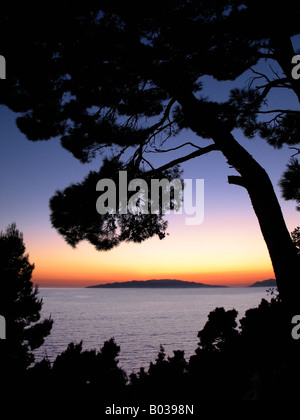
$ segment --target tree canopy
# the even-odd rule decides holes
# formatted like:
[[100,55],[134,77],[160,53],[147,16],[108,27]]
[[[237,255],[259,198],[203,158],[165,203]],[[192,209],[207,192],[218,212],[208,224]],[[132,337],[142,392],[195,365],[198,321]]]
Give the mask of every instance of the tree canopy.
[[14,372],[20,373],[26,369],[34,360],[33,351],[42,345],[45,337],[49,336],[53,322],[50,318],[41,320],[41,310],[43,302],[38,296],[38,288],[34,286],[31,280],[32,273],[34,269],[34,264],[29,263],[29,255],[24,253],[26,251],[22,233],[17,228],[15,223],[11,223],[4,232],[0,231],[0,272],[1,284],[0,305],[1,315],[5,317],[6,321],[6,339],[0,341],[1,363],[1,373],[8,372],[7,382],[15,380],[14,376]]
[[[33,15],[25,4],[16,10],[5,6],[0,19],[0,36],[5,39],[3,54],[7,60],[9,77],[4,89],[0,94],[0,101],[19,114],[17,121],[18,127],[31,141],[46,140],[59,135],[63,147],[84,163],[100,156],[104,163],[99,172],[98,177],[108,170],[113,178],[117,168],[145,176],[160,174],[171,177],[179,164],[213,151],[220,151],[238,175],[228,177],[229,183],[242,186],[247,189],[270,253],[275,272],[279,279],[283,274],[283,258],[289,268],[285,275],[295,278],[296,253],[271,184],[264,170],[237,141],[233,134],[233,129],[241,129],[247,137],[259,136],[275,147],[294,146],[299,143],[300,112],[298,107],[273,106],[272,93],[284,89],[300,101],[300,82],[292,77],[293,68],[292,59],[296,54],[290,37],[299,34],[300,8],[294,1],[288,0],[283,4],[269,1],[245,0],[192,0],[154,1],[145,3],[123,2],[111,0],[61,7],[59,12],[49,3],[36,8]],[[125,215],[105,215],[91,214],[91,199],[85,200],[97,173],[91,173],[83,182],[56,193],[51,202],[51,223],[73,247],[82,239],[88,239],[98,249],[110,249],[123,241],[141,241],[154,235],[165,237],[166,225],[160,216],[135,215],[129,218]],[[207,82],[207,77],[232,82],[232,89],[228,99],[221,102],[203,94],[203,88]],[[167,152],[175,149],[182,152],[181,156],[158,167],[149,158],[149,152],[169,157]],[[173,142],[184,128],[198,135],[198,143],[183,142],[179,145]],[[290,178],[286,175],[282,184],[287,198],[298,200],[299,186],[294,184],[292,195],[287,191],[285,182]],[[246,71],[251,72],[250,83],[242,88],[233,86]],[[295,174],[296,159],[289,171]],[[274,225],[278,231],[275,239]]]

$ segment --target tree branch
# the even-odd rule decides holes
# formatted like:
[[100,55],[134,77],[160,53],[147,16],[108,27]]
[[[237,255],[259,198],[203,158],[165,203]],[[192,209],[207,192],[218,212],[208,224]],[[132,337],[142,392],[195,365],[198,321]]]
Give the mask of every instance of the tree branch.
[[151,169],[154,170],[155,170],[155,169],[151,163],[143,157],[142,160],[143,161],[148,164]]
[[269,114],[273,113],[282,114],[299,114],[299,111],[295,110],[288,110],[274,109],[276,110],[262,111],[258,111],[259,114]]
[[292,158],[300,154],[300,149],[295,147],[289,147],[290,150],[296,150],[297,152],[296,153],[292,155]]
[[268,95],[272,88],[286,88],[288,87],[286,83],[288,82],[288,79],[287,78],[283,78],[281,79],[274,80],[272,81],[267,81],[269,82],[265,85],[257,86],[256,88],[257,90],[262,89],[264,89],[260,97],[260,100],[263,101]]
[[199,150],[201,150],[203,149],[190,142],[187,142],[177,147],[163,150],[154,147],[154,151],[149,151],[146,153],[165,153],[178,150],[179,149],[188,145],[189,145]]
[[158,123],[149,128],[149,132],[152,133],[154,133],[157,129],[161,127],[169,117],[170,112],[172,107],[176,101],[176,99],[174,98],[172,98],[166,107],[164,114],[161,119]]
[[208,146],[200,149],[190,154],[174,160],[158,168],[152,170],[146,173],[149,176],[151,176],[182,163],[205,154],[210,153],[208,152],[219,150],[217,146],[214,144],[212,144]]
[[245,180],[240,176],[228,176],[228,183],[234,185],[243,186],[241,187],[247,188],[247,186]]
[[272,87],[279,88],[285,88],[289,87],[288,83],[289,83],[287,78],[282,78],[278,79],[275,79],[271,81],[270,81],[265,85],[257,86],[257,89],[268,88],[274,88]]
[[263,73],[257,71],[252,68],[250,68],[251,72],[259,76],[260,77],[255,77],[251,78],[250,87],[251,87],[254,81],[257,80],[262,79],[266,79],[268,83],[271,83],[271,80]]

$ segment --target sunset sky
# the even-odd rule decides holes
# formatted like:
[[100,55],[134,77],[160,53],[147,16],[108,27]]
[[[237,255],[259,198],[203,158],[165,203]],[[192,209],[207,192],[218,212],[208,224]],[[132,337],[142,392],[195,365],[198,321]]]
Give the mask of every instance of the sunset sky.
[[[35,263],[33,281],[40,286],[78,287],[114,281],[145,280],[155,278],[170,278],[214,284],[243,285],[274,277],[268,253],[247,193],[243,188],[227,184],[227,176],[234,173],[228,166],[223,156],[217,151],[183,164],[185,179],[205,179],[205,209],[204,222],[198,226],[186,226],[184,214],[168,216],[169,224],[169,235],[164,240],[150,239],[141,244],[124,244],[108,252],[97,252],[89,243],[80,243],[76,249],[71,248],[50,224],[49,200],[57,189],[64,189],[72,183],[81,182],[90,170],[98,170],[102,160],[96,160],[87,165],[82,164],[60,146],[58,137],[49,141],[31,142],[18,130],[15,121],[17,115],[4,106],[0,106],[0,227],[3,231],[11,222],[16,222],[18,228],[23,234],[30,261]],[[282,199],[278,183],[293,152],[287,147],[276,151],[262,139],[248,140],[239,132],[233,133],[239,141],[268,172],[280,201],[289,231],[300,225],[294,202],[287,202]],[[209,93],[214,92],[214,100],[221,98],[234,86],[227,83],[218,84],[212,80],[207,82]],[[293,97],[273,96],[272,100],[286,106],[299,106]],[[176,142],[200,141],[189,132],[182,132]],[[294,41],[296,47],[300,45],[300,40],[298,36]],[[248,77],[242,76],[243,84]]]
[[[0,182],[0,227],[2,231],[10,223],[15,221],[19,230],[23,232],[25,242],[31,261],[35,263],[33,281],[40,286],[62,286],[79,287],[106,282],[134,280],[145,280],[153,278],[171,278],[215,284],[242,285],[274,277],[267,250],[249,200],[246,191],[239,187],[227,185],[227,177],[231,172],[222,155],[215,152],[184,164],[184,179],[205,179],[205,213],[204,222],[198,226],[186,226],[185,221],[186,214],[168,216],[169,224],[169,235],[165,240],[151,239],[141,244],[124,244],[108,252],[97,252],[89,243],[80,243],[77,249],[72,249],[51,226],[49,219],[49,199],[57,189],[63,189],[71,183],[82,181],[90,169],[100,168],[99,160],[87,166],[80,163],[68,152],[61,148],[58,138],[47,142],[29,142],[18,129],[15,123],[16,115],[5,107],[0,107],[0,145],[1,149],[0,166],[1,173]],[[280,193],[277,184],[292,152],[287,148],[279,151],[272,148],[259,139],[251,141],[238,134],[240,141],[269,173],[279,197]],[[289,230],[293,230],[299,223],[299,214],[295,209],[295,203],[280,200]],[[186,132],[181,138],[185,141],[193,140]]]

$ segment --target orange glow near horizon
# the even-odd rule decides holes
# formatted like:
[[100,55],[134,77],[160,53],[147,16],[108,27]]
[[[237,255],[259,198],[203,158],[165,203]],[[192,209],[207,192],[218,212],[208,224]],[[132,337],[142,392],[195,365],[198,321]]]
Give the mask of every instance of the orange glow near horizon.
[[135,280],[143,281],[151,279],[174,279],[199,283],[204,283],[210,285],[222,285],[232,287],[240,287],[250,285],[257,281],[262,281],[270,278],[274,278],[273,270],[263,269],[259,271],[235,271],[225,272],[227,271],[213,272],[184,273],[178,272],[167,272],[160,274],[154,271],[149,271],[145,274],[133,272],[122,273],[108,272],[101,275],[97,274],[84,276],[80,273],[74,274],[70,273],[66,274],[56,273],[49,276],[45,273],[38,271],[33,275],[33,283],[41,287],[85,287],[91,285],[128,281]]
[[135,280],[143,281],[151,279],[175,279],[213,285],[222,285],[232,287],[237,287],[250,285],[257,281],[262,281],[271,278],[275,278],[272,269],[264,268],[260,270],[248,270],[208,272],[185,273],[173,271],[163,273],[148,269],[146,273],[137,273],[136,271],[120,272],[106,272],[101,274],[89,273],[84,276],[81,272],[73,273],[71,271],[67,273],[56,272],[50,273],[37,270],[33,277],[33,283],[41,287],[84,287],[92,285]]
[[197,227],[173,226],[170,232],[170,236],[161,241],[155,238],[148,240],[141,244],[123,244],[108,252],[97,252],[89,243],[81,243],[75,251],[69,246],[52,230],[47,233],[48,240],[41,246],[37,237],[29,237],[29,245],[27,249],[30,255],[30,261],[35,263],[36,268],[33,273],[33,283],[43,287],[82,287],[104,283],[167,278],[210,284],[233,286],[240,286],[247,285],[270,278],[275,278],[266,247],[256,226],[249,223],[241,229],[241,225],[237,224],[235,230],[228,226],[228,234],[224,226],[221,238],[217,234],[218,224],[213,230],[209,223]]
[[[23,235],[30,262],[35,264],[32,282],[42,287],[82,287],[103,283],[121,281],[159,279],[164,278],[232,286],[242,286],[274,277],[269,255],[246,190],[229,184],[227,178],[232,172],[221,153],[208,154],[200,160],[192,160],[182,165],[186,179],[205,179],[204,206],[204,222],[198,226],[186,226],[184,215],[168,215],[170,236],[161,241],[155,237],[140,244],[123,244],[108,252],[97,252],[89,243],[80,243],[76,250],[72,249],[51,225],[49,218],[49,199],[58,188],[63,189],[73,183],[81,182],[90,170],[99,170],[100,161],[84,166],[60,146],[58,138],[50,142],[28,142],[15,123],[16,114],[1,107],[3,117],[0,126],[2,172],[1,231],[14,221]],[[264,142],[258,141],[249,142],[237,132],[237,139],[262,166],[269,173],[274,186],[278,184],[291,154],[288,145],[279,153]],[[280,199],[281,193],[275,186],[289,231],[294,230],[299,224],[299,213],[295,209],[295,204]],[[182,137],[178,142],[185,143],[193,133],[183,130]]]
[[152,279],[158,279],[163,278],[174,279],[199,283],[204,283],[208,285],[217,285],[231,287],[246,287],[258,281],[262,281],[270,278],[274,278],[274,274],[269,272],[263,273],[227,273],[220,275],[217,273],[210,273],[210,275],[196,274],[194,276],[180,275],[181,274],[161,277],[153,276],[143,277],[130,275],[125,278],[119,279],[106,277],[106,280],[91,280],[71,279],[66,278],[62,279],[56,278],[36,280],[33,276],[33,283],[39,287],[72,288],[81,288],[101,284],[130,281],[135,280],[144,281]]

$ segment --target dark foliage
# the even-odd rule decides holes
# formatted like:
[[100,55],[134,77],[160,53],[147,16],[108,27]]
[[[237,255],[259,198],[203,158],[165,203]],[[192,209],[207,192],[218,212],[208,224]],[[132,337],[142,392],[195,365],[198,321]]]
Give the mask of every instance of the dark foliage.
[[[162,346],[155,362],[151,362],[148,370],[141,368],[138,373],[132,373],[128,378],[126,372],[117,365],[120,348],[113,339],[106,341],[100,350],[83,350],[83,343],[70,343],[67,349],[55,358],[52,364],[47,358],[29,367],[34,359],[31,351],[40,346],[52,327],[52,319],[40,320],[40,312],[42,304],[30,280],[34,266],[28,262],[22,235],[13,223],[0,235],[1,277],[4,281],[1,296],[1,310],[8,322],[7,340],[0,340],[1,350],[1,370],[6,389],[2,393],[3,398],[13,400],[34,398],[44,400],[98,400],[99,409],[110,404],[133,404],[137,405],[159,403],[188,403],[195,404],[207,400],[271,399],[296,400],[300,391],[299,386],[300,364],[298,360],[300,342],[292,338],[292,319],[294,315],[273,291],[270,301],[263,299],[258,307],[247,311],[244,317],[238,321],[238,311],[217,308],[209,314],[207,322],[198,335],[199,343],[194,355],[187,361],[182,350],[175,350],[173,356],[167,357]],[[297,247],[299,236],[298,228],[291,234]]]
[[[119,171],[125,170],[124,164],[116,159],[111,161],[105,160],[99,172],[91,172],[82,183],[71,185],[63,191],[57,191],[50,201],[51,217],[52,224],[71,246],[75,247],[81,240],[88,240],[98,250],[108,250],[118,245],[122,242],[140,242],[155,235],[162,239],[166,236],[167,222],[163,218],[164,211],[161,200],[159,214],[151,214],[151,188],[149,187],[148,194],[142,204],[149,214],[143,214],[137,201],[136,215],[129,211],[125,214],[119,214]],[[115,192],[116,204],[115,210],[109,207],[107,213],[103,215],[98,213],[96,209],[97,198],[102,194],[96,191],[97,182],[103,179],[109,179],[114,181],[116,186]],[[143,171],[132,168],[127,173],[128,183],[133,179],[141,178],[145,181],[151,181],[148,175]],[[176,168],[160,172],[160,179],[170,180],[175,179],[180,179],[180,171]],[[171,203],[174,207],[181,205],[174,198],[174,193],[170,195]],[[128,199],[136,192],[127,192]]]
[[58,355],[52,365],[47,359],[44,359],[28,370],[26,380],[30,385],[30,389],[24,393],[23,399],[29,398],[32,393],[39,399],[52,400],[93,400],[104,401],[108,404],[120,399],[124,397],[127,378],[126,374],[118,365],[117,357],[120,351],[120,347],[116,345],[114,339],[105,342],[100,351],[92,350],[82,350],[82,343],[70,343],[65,351]]
[[50,318],[41,320],[40,312],[43,304],[42,299],[38,297],[38,290],[31,281],[32,272],[35,266],[29,262],[29,255],[24,253],[26,251],[22,235],[13,222],[5,231],[0,233],[0,276],[1,280],[0,311],[1,315],[5,317],[6,321],[6,340],[0,340],[0,369],[3,381],[7,384],[6,390],[12,385],[17,393],[18,388],[15,383],[17,377],[24,373],[30,364],[34,362],[34,357],[32,352],[43,344],[44,338],[50,334],[53,322]]
[[[108,147],[114,153],[110,163],[106,159],[99,173],[90,173],[83,182],[56,193],[51,202],[51,221],[72,247],[85,238],[99,249],[107,250],[123,241],[141,241],[154,235],[164,238],[166,225],[161,217],[98,217],[95,211],[95,182],[109,169],[109,178],[115,177],[117,168],[124,167],[135,176],[147,171],[153,175],[159,173],[146,158],[146,152],[165,153],[166,140],[172,140],[186,127],[198,135],[199,144],[191,146],[197,151],[165,164],[162,168],[168,170],[207,151],[199,146],[208,138],[216,145],[208,150],[220,150],[230,165],[236,169],[240,176],[230,178],[231,182],[247,188],[259,219],[281,287],[286,285],[290,296],[300,290],[294,285],[299,276],[299,265],[280,211],[268,211],[277,208],[277,201],[263,170],[236,141],[231,133],[234,128],[241,128],[249,138],[258,134],[275,147],[299,144],[299,111],[292,109],[275,109],[268,104],[269,92],[283,88],[294,93],[300,102],[300,84],[291,78],[291,58],[295,54],[289,37],[299,34],[299,4],[294,1],[277,2],[252,0],[227,0],[153,1],[147,5],[109,0],[62,7],[59,14],[51,3],[36,5],[34,15],[27,4],[1,6],[0,37],[3,41],[1,53],[7,58],[9,76],[0,92],[0,102],[19,114],[17,121],[18,127],[31,141],[46,140],[59,135],[63,147],[84,163],[104,154]],[[163,348],[148,369],[132,375],[127,386],[125,373],[117,366],[118,346],[111,340],[99,351],[82,351],[82,344],[72,344],[51,364],[46,360],[25,371],[33,360],[31,351],[40,345],[51,328],[52,320],[40,322],[39,313],[42,303],[30,281],[33,266],[28,262],[22,237],[12,226],[0,239],[1,277],[4,284],[1,296],[1,314],[7,317],[12,337],[0,343],[5,355],[0,362],[5,364],[18,396],[30,397],[34,391],[39,398],[106,399],[113,402],[126,396],[128,401],[162,401],[177,399],[184,401],[251,399],[296,399],[299,392],[298,342],[291,339],[291,317],[280,299],[273,298],[270,303],[264,300],[257,309],[250,309],[237,327],[237,311],[218,308],[210,314],[206,325],[199,335],[199,345],[193,357],[187,362],[182,351],[175,351],[173,357],[166,358]],[[255,72],[248,89],[234,89],[227,103],[217,103],[211,98],[204,98],[201,91],[207,75],[221,81],[233,81],[263,59],[275,60],[281,69],[271,74]],[[299,201],[298,164],[293,160],[282,182],[285,197]],[[14,372],[23,372],[23,381],[15,379]],[[120,160],[129,155],[125,167]],[[187,146],[181,143],[177,150]]]
[[287,315],[283,305],[279,298],[275,296],[269,301],[263,299],[258,308],[248,310],[238,326],[236,310],[227,311],[219,307],[209,314],[207,323],[198,336],[200,340],[194,356],[187,362],[182,351],[174,352],[174,357],[166,358],[162,347],[155,364],[151,364],[147,373],[143,368],[138,374],[131,375],[130,389],[132,397],[142,401],[188,402],[196,404],[205,400],[249,400],[253,399],[270,400],[277,400],[286,399],[297,400],[300,389],[296,379],[300,373],[300,365],[297,355],[299,351],[299,343],[291,338],[291,317]]
[[291,233],[294,244],[295,244],[298,251],[298,254],[300,254],[300,227],[298,227]]
[[300,166],[299,162],[296,158],[292,158],[288,166],[286,171],[283,175],[280,185],[282,189],[284,198],[287,200],[295,200],[297,203],[297,210],[300,211]]
[[[150,169],[146,153],[160,151],[167,140],[172,140],[185,128],[195,131],[201,143],[203,138],[215,140],[214,135],[231,131],[236,127],[242,128],[246,135],[253,136],[258,133],[277,148],[283,144],[293,145],[299,142],[299,111],[288,110],[274,111],[265,106],[270,92],[277,88],[293,89],[300,100],[299,86],[291,78],[291,58],[294,54],[289,41],[290,37],[299,33],[299,6],[293,1],[289,0],[283,5],[272,2],[226,0],[152,1],[145,7],[134,2],[115,1],[88,2],[83,6],[61,7],[59,14],[51,4],[36,6],[34,14],[26,4],[17,8],[5,5],[0,16],[0,37],[4,40],[2,53],[9,64],[9,76],[0,95],[0,101],[18,113],[17,126],[31,141],[46,140],[59,135],[62,145],[82,162],[88,162],[111,149],[115,165],[125,152],[129,155],[126,170],[134,166],[140,172],[143,165]],[[80,218],[86,215],[86,206],[79,208],[78,199],[73,206],[74,193],[86,199],[94,174],[90,174],[79,186],[71,186],[62,193],[56,194],[51,202],[53,224],[72,247],[81,239],[89,240],[97,249],[108,250],[119,244],[123,236],[126,241],[141,241],[156,234],[164,238],[166,226],[160,217],[127,218],[122,218],[123,235],[115,235],[117,222],[111,217],[97,218],[92,213],[90,224]],[[228,103],[217,103],[211,98],[201,95],[205,76],[211,76],[220,81],[233,81],[259,62],[261,58],[274,59],[283,68],[280,74],[256,74],[249,89],[234,90]],[[132,236],[125,233],[132,230],[133,224],[146,224],[142,235],[140,226]],[[265,110],[272,116],[269,121],[259,118]],[[238,162],[230,162],[238,171],[243,165],[239,157]],[[196,113],[199,124],[195,128],[191,116]],[[282,43],[278,39],[278,26],[281,30]]]
[[236,311],[217,308],[209,314],[207,323],[198,335],[199,341],[197,349],[189,361],[185,359],[183,351],[178,350],[171,356],[167,357],[162,346],[155,361],[150,363],[148,370],[141,367],[139,371],[128,376],[118,365],[118,357],[120,350],[113,339],[106,341],[99,352],[92,350],[83,350],[82,343],[77,344],[71,343],[65,351],[56,357],[52,365],[46,358],[29,369],[23,380],[23,395],[12,395],[11,399],[25,399],[34,394],[36,399],[53,400],[96,400],[100,411],[111,404],[119,405],[168,404],[177,403],[199,405],[202,401],[247,400],[298,400],[300,389],[299,381],[300,365],[298,358],[300,342],[292,339],[291,332],[292,328],[291,319],[278,296],[274,295],[269,301],[263,299],[258,307],[246,311],[245,315],[238,323]]
[[[0,93],[0,102],[18,113],[17,126],[32,141],[60,138],[62,146],[84,163],[99,157],[103,165],[97,175],[109,174],[108,178],[114,179],[117,167],[121,167],[131,175],[141,174],[149,180],[166,171],[176,170],[180,164],[214,151],[221,152],[229,166],[235,169],[238,176],[228,176],[229,183],[245,187],[248,193],[270,255],[279,291],[284,299],[294,305],[299,292],[298,284],[293,280],[299,274],[299,262],[271,182],[266,172],[234,137],[234,128],[242,129],[247,136],[252,137],[258,134],[275,147],[299,144],[299,119],[300,83],[292,77],[294,48],[290,37],[299,34],[299,4],[291,0],[282,3],[232,0],[211,1],[207,0],[169,0],[147,2],[147,6],[114,1],[88,2],[83,7],[61,8],[59,14],[51,4],[36,7],[34,15],[26,4],[16,8],[5,4],[0,15],[0,38],[4,40],[2,53],[10,67],[4,88]],[[82,240],[87,240],[99,250],[109,250],[124,241],[141,242],[156,235],[161,239],[166,235],[166,223],[160,215],[97,215],[92,199],[96,195],[92,188],[97,176],[93,171],[82,182],[56,193],[51,202],[51,222],[72,247]],[[281,89],[298,101],[295,106],[274,106],[273,93]],[[227,86],[229,99],[217,100],[210,83],[213,78],[221,82],[231,81]],[[196,140],[193,144],[177,137],[184,129],[191,132]],[[249,83],[241,89],[239,77],[247,73],[250,77]],[[177,151],[176,159],[170,160],[170,153]],[[204,97],[204,87],[209,93]]]

